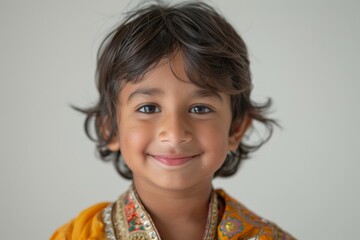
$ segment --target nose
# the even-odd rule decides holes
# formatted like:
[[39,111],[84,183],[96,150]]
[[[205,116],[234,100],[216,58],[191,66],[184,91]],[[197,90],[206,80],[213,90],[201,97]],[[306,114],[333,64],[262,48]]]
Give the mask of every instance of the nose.
[[169,113],[165,115],[164,114],[161,124],[159,135],[160,141],[169,143],[173,145],[182,144],[186,143],[191,142],[192,138],[192,134],[190,125],[187,121],[185,117],[180,114],[173,113]]

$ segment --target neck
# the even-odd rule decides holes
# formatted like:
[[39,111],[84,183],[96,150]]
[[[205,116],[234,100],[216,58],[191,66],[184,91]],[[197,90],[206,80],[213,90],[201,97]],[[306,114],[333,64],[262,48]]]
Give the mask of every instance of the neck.
[[209,201],[212,190],[211,182],[208,184],[201,184],[198,186],[183,190],[172,190],[164,189],[156,187],[142,184],[138,184],[134,180],[134,186],[139,196],[147,211],[150,213],[152,217],[160,217],[162,216],[170,218],[176,216],[177,218],[181,218],[192,217],[193,215],[198,216],[199,213],[204,213],[204,215],[207,215]]
[[209,203],[212,190],[211,181],[186,189],[178,190],[158,188],[157,186],[138,184],[135,178],[134,180],[134,186],[144,206],[154,222],[156,227],[163,239],[176,239],[170,235],[174,233],[174,229],[185,231],[189,232],[193,229],[198,232],[191,232],[192,236],[196,235],[201,237],[205,230],[209,208]]

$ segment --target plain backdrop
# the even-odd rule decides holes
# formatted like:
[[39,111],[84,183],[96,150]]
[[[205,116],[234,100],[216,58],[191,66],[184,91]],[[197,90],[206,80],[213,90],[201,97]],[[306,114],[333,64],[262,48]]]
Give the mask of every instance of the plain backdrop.
[[[257,213],[273,221],[300,239],[354,239],[358,234],[360,207],[359,175],[360,69],[360,1],[354,0],[335,1],[331,0],[218,0],[212,2],[237,29],[248,45],[251,60],[254,85],[254,100],[261,101],[270,96],[274,101],[272,117],[279,119],[283,129],[277,129],[270,142],[253,155],[252,159],[246,161],[235,177],[215,180],[214,185],[223,188]],[[93,0],[64,1],[38,0],[0,0],[0,138],[0,239],[47,239],[55,229],[77,215],[83,209],[98,202],[115,200],[131,183],[120,178],[111,164],[104,163],[96,158],[94,144],[87,139],[83,131],[83,116],[71,109],[68,105],[89,106],[98,99],[94,79],[96,52],[101,41],[109,30],[133,4],[122,0],[97,1]]]

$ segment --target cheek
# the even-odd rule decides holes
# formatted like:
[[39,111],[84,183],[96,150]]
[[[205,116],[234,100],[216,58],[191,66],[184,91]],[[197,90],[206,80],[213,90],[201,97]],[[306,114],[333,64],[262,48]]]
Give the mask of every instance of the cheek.
[[219,159],[219,161],[223,161],[225,158],[227,153],[228,147],[228,139],[229,135],[228,134],[229,130],[227,125],[220,122],[215,122],[217,123],[210,124],[207,126],[202,126],[202,128],[198,135],[201,139],[199,139],[199,141],[207,150],[210,153],[215,157]]
[[121,137],[120,144],[122,147],[123,148],[131,148],[135,146],[140,143],[141,143],[142,140],[144,140],[143,132],[136,128],[129,128],[123,131],[122,132]]
[[120,147],[122,150],[122,152],[127,152],[127,150],[129,150],[134,151],[134,150],[138,151],[143,147],[145,143],[149,141],[149,136],[151,136],[150,131],[151,129],[135,126],[137,125],[126,125],[128,126],[123,126],[120,130]]

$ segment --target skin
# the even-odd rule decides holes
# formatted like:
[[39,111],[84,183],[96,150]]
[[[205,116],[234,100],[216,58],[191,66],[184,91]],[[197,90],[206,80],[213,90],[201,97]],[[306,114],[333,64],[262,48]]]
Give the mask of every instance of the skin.
[[115,151],[120,149],[123,157],[128,166],[132,170],[134,185],[144,205],[150,214],[162,238],[167,240],[182,239],[201,239],[205,230],[209,199],[212,189],[212,181],[215,171],[220,168],[229,150],[236,150],[250,121],[245,121],[233,126],[233,132],[229,135],[231,124],[231,107],[230,96],[224,93],[212,94],[191,83],[185,73],[183,57],[178,53],[170,60],[164,60],[146,74],[140,83],[126,83],[120,91],[117,116],[118,132],[116,136],[108,146],[110,150]]

